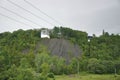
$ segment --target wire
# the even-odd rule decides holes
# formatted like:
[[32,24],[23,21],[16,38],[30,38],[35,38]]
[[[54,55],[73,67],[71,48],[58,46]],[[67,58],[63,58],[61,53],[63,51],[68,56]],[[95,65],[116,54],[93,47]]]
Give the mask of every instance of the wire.
[[4,15],[5,14],[0,13],[0,15],[12,20],[17,22],[20,23],[24,24],[25,25],[29,26],[33,28],[32,26],[25,23],[17,20],[8,16]]
[[22,16],[8,9],[4,7],[0,6],[1,8],[5,9],[5,10],[10,12],[26,20],[32,23],[38,25],[36,26],[41,26],[42,28],[42,25],[40,25],[26,18],[25,18]]
[[52,17],[48,15],[44,12],[38,8],[28,1],[26,0],[24,0],[26,3],[30,5],[37,10],[48,17],[52,20],[59,24],[60,26],[61,23]]
[[27,12],[40,19],[46,22],[47,23],[48,23],[54,26],[54,25],[41,17],[37,15],[26,9],[20,6],[9,0],[7,0],[7,1],[16,6],[22,9]]

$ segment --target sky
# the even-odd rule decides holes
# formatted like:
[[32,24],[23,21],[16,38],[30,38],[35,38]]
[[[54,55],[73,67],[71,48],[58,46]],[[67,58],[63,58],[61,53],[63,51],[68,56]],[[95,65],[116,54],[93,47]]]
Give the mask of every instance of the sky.
[[[4,32],[9,31],[11,32],[19,29],[23,29],[25,30],[30,29],[49,28],[51,29],[52,28],[55,26],[61,26],[68,27],[73,29],[87,32],[90,35],[94,34],[97,35],[101,35],[103,30],[107,32],[116,34],[120,33],[120,0],[24,0],[0,0],[0,33]],[[47,16],[40,12],[41,11],[48,15],[49,16]],[[33,5],[32,7],[30,4],[26,3],[28,2],[31,3]],[[34,5],[37,9],[33,8]],[[18,6],[17,6],[13,4],[17,4]],[[52,19],[50,18],[48,17],[52,17]],[[23,8],[20,8],[21,6]],[[18,7],[19,5],[20,7]]]

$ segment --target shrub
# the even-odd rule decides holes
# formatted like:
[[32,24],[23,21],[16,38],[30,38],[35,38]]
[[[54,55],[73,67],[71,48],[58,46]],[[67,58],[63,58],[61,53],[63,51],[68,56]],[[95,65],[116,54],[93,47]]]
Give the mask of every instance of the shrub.
[[48,76],[50,78],[54,78],[54,74],[52,73],[48,73],[47,77]]

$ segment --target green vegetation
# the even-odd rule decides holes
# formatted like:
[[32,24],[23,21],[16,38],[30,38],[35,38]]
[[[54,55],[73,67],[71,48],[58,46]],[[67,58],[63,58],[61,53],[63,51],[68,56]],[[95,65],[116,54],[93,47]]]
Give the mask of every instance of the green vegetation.
[[[113,80],[115,76],[111,75],[105,75],[107,76],[102,75],[103,74],[120,74],[120,37],[119,35],[115,35],[113,34],[109,35],[109,33],[105,32],[99,37],[97,37],[94,35],[90,42],[86,41],[88,40],[87,36],[88,36],[86,32],[79,31],[77,30],[73,30],[69,28],[59,27],[61,28],[55,27],[51,32],[50,34],[51,38],[61,38],[66,39],[75,44],[78,44],[82,50],[82,55],[77,58],[73,57],[68,64],[67,62],[66,64],[66,59],[56,56],[51,56],[51,53],[47,50],[45,46],[41,45],[39,49],[37,49],[37,42],[38,44],[41,40],[40,36],[40,30],[26,30],[28,31],[21,30],[15,31],[12,33],[8,32],[0,33],[0,80],[50,80],[48,79],[55,80],[66,80],[76,80],[79,78],[75,77],[71,77],[68,75],[75,74],[81,72],[86,72],[94,74],[96,74],[95,75],[78,76],[82,79],[85,80],[89,79],[94,80]],[[54,77],[54,75],[64,75],[62,74],[66,74],[69,76],[60,76]],[[57,34],[60,32],[61,30],[61,34]],[[97,75],[97,74],[102,74],[101,75]],[[115,79],[119,78],[119,76]]]
[[105,75],[93,74],[88,74],[84,75],[80,74],[82,75],[77,76],[79,75],[66,75],[56,76],[56,80],[119,80],[120,78],[120,76],[115,77],[115,76],[111,74],[110,76],[109,74]]

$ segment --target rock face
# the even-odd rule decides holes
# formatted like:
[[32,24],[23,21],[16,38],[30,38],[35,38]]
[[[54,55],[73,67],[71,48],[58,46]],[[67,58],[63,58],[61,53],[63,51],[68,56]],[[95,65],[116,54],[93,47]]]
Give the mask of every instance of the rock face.
[[71,43],[69,40],[61,39],[42,39],[40,43],[40,44],[45,45],[52,55],[56,55],[56,56],[65,58],[67,62],[72,58],[75,57],[77,58],[78,57],[81,55],[82,51],[78,45],[76,44]]

